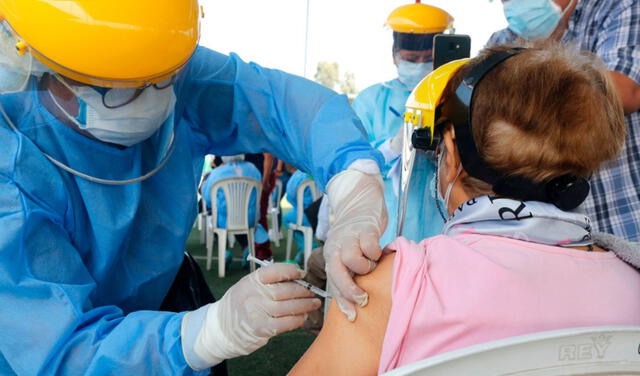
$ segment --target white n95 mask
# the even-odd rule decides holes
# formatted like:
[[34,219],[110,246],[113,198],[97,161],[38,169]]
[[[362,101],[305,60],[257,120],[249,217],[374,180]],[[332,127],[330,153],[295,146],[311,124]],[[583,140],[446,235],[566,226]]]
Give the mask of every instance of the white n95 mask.
[[401,82],[411,89],[415,88],[422,79],[429,73],[433,70],[433,62],[420,63],[416,63],[398,59],[397,64],[398,77]]
[[73,117],[56,101],[54,96],[50,93],[56,105],[61,109],[63,113],[81,129],[86,131],[99,140],[110,143],[129,147],[150,138],[163,124],[173,111],[177,99],[171,86],[161,89],[151,87],[145,88],[136,99],[125,105],[115,108],[109,108],[104,105],[102,95],[90,86],[72,86],[66,83],[63,79],[56,75],[55,77],[75,94],[80,105],[80,109],[78,118]]

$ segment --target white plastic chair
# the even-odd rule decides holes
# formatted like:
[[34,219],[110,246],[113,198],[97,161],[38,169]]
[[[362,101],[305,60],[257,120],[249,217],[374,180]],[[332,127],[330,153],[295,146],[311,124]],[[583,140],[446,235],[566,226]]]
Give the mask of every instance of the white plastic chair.
[[313,227],[303,225],[304,211],[304,194],[306,189],[310,190],[312,197],[312,201],[315,201],[321,197],[322,193],[315,183],[312,179],[305,179],[298,187],[296,193],[296,205],[297,215],[295,223],[290,223],[288,228],[287,239],[286,259],[290,260],[291,251],[294,231],[299,231],[303,233],[304,239],[304,270],[307,270],[307,262],[312,250],[313,244]]
[[[212,206],[212,213],[207,219],[207,254],[206,269],[210,270],[212,258],[214,233],[218,236],[218,271],[219,277],[225,277],[225,253],[229,234],[235,235],[246,234],[248,238],[248,245],[252,256],[255,256],[255,225],[250,224],[249,211],[249,206],[251,193],[255,191],[256,202],[255,214],[259,214],[259,200],[261,192],[261,182],[255,179],[239,177],[221,179],[212,186],[210,194]],[[220,228],[217,222],[218,215],[217,200],[217,191],[222,188],[225,197],[227,217],[226,220],[226,228]],[[255,264],[250,262],[251,271],[255,271]]]
[[469,375],[478,376],[519,375],[524,376],[569,376],[640,375],[640,326],[611,326],[607,327],[576,328],[537,333],[498,340],[465,348],[436,356],[401,367],[384,374],[390,376],[427,375],[432,376],[450,375],[463,376]]
[[278,217],[280,213],[280,204],[282,197],[283,185],[282,180],[276,179],[276,183],[274,188],[274,192],[269,196],[269,200],[268,213],[270,219],[271,225],[269,231],[269,236],[270,240],[274,242],[276,246],[280,247],[280,239],[282,238],[282,234],[280,230],[280,224],[278,220]]

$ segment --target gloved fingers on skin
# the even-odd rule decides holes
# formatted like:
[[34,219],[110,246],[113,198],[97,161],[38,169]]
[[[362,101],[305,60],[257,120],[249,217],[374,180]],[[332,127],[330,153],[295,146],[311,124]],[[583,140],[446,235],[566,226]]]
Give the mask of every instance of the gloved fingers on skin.
[[338,257],[333,257],[328,261],[327,268],[328,278],[336,288],[341,296],[348,300],[358,304],[364,307],[368,301],[368,295],[366,292],[356,285],[351,274],[346,267]]
[[382,254],[382,250],[379,244],[380,244],[379,235],[371,233],[364,233],[360,235],[359,241],[361,249],[366,257],[370,260],[377,262],[380,258]]
[[275,329],[272,335],[276,335],[285,332],[299,328],[304,323],[307,318],[307,314],[301,314],[303,315],[290,316],[286,316],[275,318],[269,318],[267,325],[271,328]]
[[306,298],[302,299],[294,299],[279,301],[277,302],[273,301],[268,304],[266,308],[269,315],[274,318],[278,318],[288,316],[295,316],[302,315],[315,310],[321,306],[321,302],[320,299],[314,298]]
[[258,271],[255,272],[258,277],[258,281],[263,284],[271,284],[279,282],[292,280],[296,279],[300,279],[304,277],[304,271],[292,264],[286,263],[276,263],[265,267],[261,267]]
[[351,302],[341,296],[336,296],[334,298],[341,312],[346,315],[347,319],[351,322],[355,321],[356,317],[356,306]]
[[300,285],[294,282],[282,282],[274,284],[266,285],[262,289],[267,296],[272,300],[277,301],[300,298],[311,298],[315,296],[311,291]]
[[340,250],[340,254],[342,261],[347,268],[353,272],[360,275],[368,274],[375,266],[375,261],[371,260],[364,255],[359,242],[355,238],[354,241],[345,242]]

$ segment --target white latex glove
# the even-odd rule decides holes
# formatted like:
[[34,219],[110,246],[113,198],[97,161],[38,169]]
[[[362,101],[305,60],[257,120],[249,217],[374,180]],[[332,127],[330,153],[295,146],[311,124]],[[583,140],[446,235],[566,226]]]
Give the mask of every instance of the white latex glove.
[[404,137],[404,126],[400,126],[398,131],[395,136],[390,139],[389,141],[391,150],[397,155],[399,155],[402,153],[402,149]]
[[378,146],[377,150],[381,152],[385,160],[385,164],[389,164],[396,160],[400,157],[402,153],[402,149],[404,140],[403,127],[400,127],[396,135],[388,139],[384,142]]
[[[300,327],[307,317],[307,313],[320,307],[321,302],[308,289],[290,280],[304,278],[304,272],[292,264],[278,263],[259,269],[243,278],[229,289],[219,301],[185,315],[182,325],[183,349],[187,361],[192,368],[197,370],[208,368],[224,360],[251,353],[266,344],[270,338],[280,333]],[[185,342],[189,325],[201,325],[191,351],[190,344]],[[197,318],[203,309],[207,310],[203,320]]]
[[355,304],[365,306],[369,300],[366,292],[356,285],[353,279],[354,274],[364,275],[372,271],[381,255],[379,240],[386,228],[388,219],[384,196],[384,188],[382,180],[379,174],[369,174],[353,169],[349,169],[333,177],[327,186],[327,191],[330,207],[330,228],[324,248],[329,289],[341,310],[350,321],[354,321],[356,316]]

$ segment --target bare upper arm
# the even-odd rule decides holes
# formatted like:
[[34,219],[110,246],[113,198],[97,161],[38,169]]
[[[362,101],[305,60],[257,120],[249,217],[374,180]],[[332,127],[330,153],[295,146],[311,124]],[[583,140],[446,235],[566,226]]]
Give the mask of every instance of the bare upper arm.
[[621,73],[610,71],[610,75],[617,89],[624,108],[625,114],[629,114],[640,110],[640,85],[632,79]]
[[357,317],[355,322],[349,322],[333,302],[329,310],[323,327],[319,335],[311,346],[291,371],[289,375],[314,375],[318,374],[355,376],[360,375],[369,375],[377,373],[382,346],[391,307],[391,286],[395,253],[383,257],[375,270],[366,276],[358,276],[355,282],[369,294],[369,302],[366,307],[357,309]]

